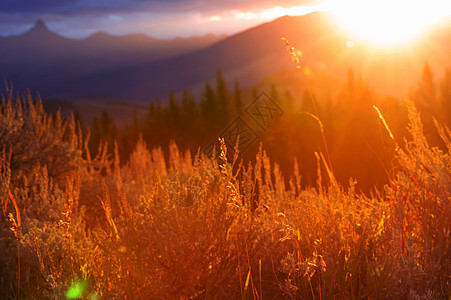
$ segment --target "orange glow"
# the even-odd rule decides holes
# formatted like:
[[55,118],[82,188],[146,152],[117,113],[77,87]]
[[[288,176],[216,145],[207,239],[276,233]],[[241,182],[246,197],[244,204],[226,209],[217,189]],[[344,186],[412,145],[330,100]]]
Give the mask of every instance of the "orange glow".
[[271,20],[287,15],[295,16],[298,15],[303,15],[317,11],[322,11],[327,9],[327,6],[323,5],[316,5],[314,6],[299,6],[287,7],[277,6],[259,11],[256,12],[236,10],[232,11],[233,14],[236,19],[252,19]]
[[377,47],[391,47],[408,44],[423,36],[434,26],[451,16],[451,1],[447,0],[424,0],[420,1],[414,0],[331,0],[330,5],[334,19],[353,40],[370,44]]

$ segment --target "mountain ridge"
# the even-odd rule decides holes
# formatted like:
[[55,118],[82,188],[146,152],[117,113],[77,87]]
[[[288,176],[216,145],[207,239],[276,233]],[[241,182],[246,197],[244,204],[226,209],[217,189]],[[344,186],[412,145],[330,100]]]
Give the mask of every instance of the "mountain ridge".
[[[408,92],[409,84],[416,84],[424,62],[428,60],[434,72],[451,65],[451,59],[448,54],[451,46],[451,26],[445,26],[436,33],[425,39],[423,44],[411,49],[405,49],[398,51],[377,53],[364,46],[347,47],[348,38],[335,27],[326,13],[316,12],[303,16],[286,16],[253,27],[231,36],[192,48],[185,46],[182,51],[169,53],[177,42],[187,42],[187,40],[153,41],[159,45],[146,48],[136,42],[134,55],[124,55],[134,39],[139,36],[134,35],[118,37],[103,33],[80,40],[59,40],[67,47],[60,50],[61,60],[72,59],[71,67],[62,70],[57,62],[53,68],[36,70],[49,77],[29,86],[22,84],[24,88],[38,89],[43,95],[68,99],[86,99],[141,102],[168,95],[171,90],[178,92],[187,87],[200,92],[207,80],[213,80],[219,67],[230,83],[237,79],[243,87],[252,85],[275,73],[295,67],[285,45],[280,41],[283,36],[298,50],[302,51],[300,66],[314,75],[304,75],[312,77],[327,72],[333,78],[345,78],[348,70],[353,69],[381,92],[398,96],[405,96]],[[84,53],[85,61],[71,58],[66,49],[75,45],[81,45],[77,53]],[[102,38],[115,41],[111,44],[106,43],[97,49],[89,43],[97,38]],[[149,59],[143,59],[150,51],[161,51]],[[61,78],[48,75],[59,72]],[[117,52],[107,50],[115,47]],[[414,61],[415,65],[408,63]],[[128,39],[127,43],[121,42]]]
[[152,38],[144,34],[133,34],[121,36],[116,36],[105,33],[94,34],[84,39],[77,40],[64,37],[48,29],[47,25],[40,19],[28,30],[22,34],[0,38],[0,78],[13,82],[16,89],[23,90],[29,89],[38,91],[45,97],[58,97],[53,91],[57,85],[69,83],[74,79],[105,70],[110,70],[127,66],[134,66],[178,55],[182,53],[191,52],[212,44],[222,38],[214,35],[181,39],[170,39],[166,40]]
[[44,21],[40,18],[36,21],[35,25],[26,32],[23,34],[33,34],[37,32],[41,33],[42,32],[48,32],[50,31]]
[[151,36],[145,33],[130,33],[118,35],[109,33],[105,31],[97,31],[92,33],[85,37],[81,38],[73,38],[67,37],[49,29],[49,28],[45,22],[42,18],[38,18],[34,25],[27,30],[20,34],[6,35],[0,35],[0,39],[3,38],[14,38],[32,35],[48,34],[55,35],[59,36],[59,37],[74,41],[90,40],[90,39],[99,37],[104,38],[120,38],[125,37],[146,38],[151,40],[162,41],[184,40],[199,39],[203,38],[220,39],[227,37],[227,34],[220,34],[208,33],[201,35],[194,35],[186,37],[181,37],[179,36],[171,38],[159,38]]

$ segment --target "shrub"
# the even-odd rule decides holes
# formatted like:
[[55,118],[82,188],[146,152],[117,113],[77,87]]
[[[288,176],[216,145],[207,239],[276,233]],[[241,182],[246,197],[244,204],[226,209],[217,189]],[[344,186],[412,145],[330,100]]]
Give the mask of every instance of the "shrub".
[[14,99],[12,90],[8,90],[7,97],[2,99],[0,107],[0,153],[4,152],[10,155],[10,167],[13,172],[13,177],[16,177],[23,173],[29,175],[35,166],[39,164],[46,167],[48,174],[52,177],[57,177],[62,178],[67,174],[77,169],[81,161],[81,147],[80,136],[77,131],[73,118],[63,119],[59,112],[52,116],[46,114],[42,106],[42,102],[38,96],[35,101],[29,92],[24,98],[18,97]]

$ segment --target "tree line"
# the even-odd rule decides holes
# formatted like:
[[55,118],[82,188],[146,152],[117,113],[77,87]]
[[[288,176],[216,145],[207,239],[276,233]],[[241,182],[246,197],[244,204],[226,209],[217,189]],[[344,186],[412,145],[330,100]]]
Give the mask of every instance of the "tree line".
[[[406,135],[407,113],[402,100],[378,94],[369,84],[349,70],[346,80],[341,89],[335,98],[319,99],[307,88],[301,99],[296,99],[288,92],[282,94],[274,84],[268,92],[270,97],[283,111],[283,116],[269,124],[267,130],[259,133],[262,146],[274,162],[278,162],[282,170],[292,172],[296,161],[305,185],[314,185],[325,162],[334,174],[339,182],[346,185],[350,178],[359,178],[357,186],[366,191],[370,191],[375,186],[381,188],[388,180],[392,168],[391,163],[394,156],[394,143],[401,143]],[[195,154],[212,140],[238,115],[242,115],[245,108],[258,94],[255,88],[251,99],[244,99],[239,83],[235,81],[234,88],[230,91],[222,73],[218,69],[214,86],[207,82],[198,100],[191,90],[184,90],[180,98],[171,92],[165,105],[157,99],[148,105],[146,117],[139,119],[135,109],[133,123],[123,128],[118,128],[113,120],[105,110],[100,117],[94,117],[89,128],[90,135],[89,146],[91,153],[97,153],[101,141],[108,143],[108,152],[113,155],[115,142],[122,162],[125,163],[140,137],[145,141],[149,148],[160,146],[166,151],[170,142],[174,140],[181,150],[189,149]],[[422,75],[416,88],[410,93],[409,98],[417,106],[424,124],[424,132],[431,145],[445,146],[435,131],[434,118],[450,127],[451,123],[451,68],[447,70],[441,80],[436,81],[427,63],[425,63]],[[394,136],[394,142],[390,137],[374,106],[381,112]],[[258,147],[258,142],[241,158],[255,157]],[[77,111],[74,116],[82,125],[82,117]],[[81,125],[86,133],[89,129]],[[322,154],[324,161],[319,159]]]

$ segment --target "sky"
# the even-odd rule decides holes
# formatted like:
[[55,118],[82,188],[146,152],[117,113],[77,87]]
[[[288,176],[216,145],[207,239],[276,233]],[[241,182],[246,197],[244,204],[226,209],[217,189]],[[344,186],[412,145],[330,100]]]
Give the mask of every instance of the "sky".
[[287,14],[301,15],[325,8],[320,0],[185,0],[1,0],[0,11],[0,36],[5,36],[21,34],[31,28],[38,19],[42,19],[47,25],[49,29],[69,38],[84,38],[95,32],[101,31],[117,35],[122,35],[132,33],[144,33],[152,37],[165,38],[183,37],[204,35],[209,33],[220,34],[231,34]]

